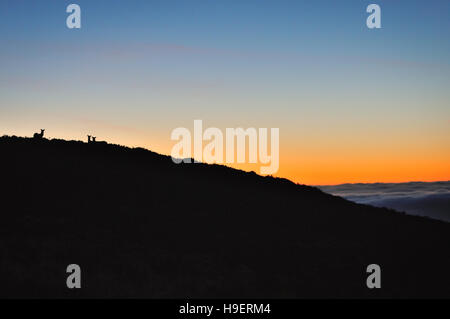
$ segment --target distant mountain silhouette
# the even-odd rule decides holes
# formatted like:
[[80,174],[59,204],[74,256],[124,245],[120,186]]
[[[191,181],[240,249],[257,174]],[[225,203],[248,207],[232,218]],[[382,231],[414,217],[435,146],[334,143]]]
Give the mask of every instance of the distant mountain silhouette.
[[[285,179],[266,177],[217,165],[197,164],[174,164],[170,158],[139,148],[134,149],[104,143],[96,144],[71,141],[8,137],[1,137],[0,141],[1,193],[0,246],[0,297],[131,297],[150,298],[275,297],[450,297],[450,224],[420,217],[405,215],[394,211],[355,203],[324,193],[317,188],[295,184]],[[380,264],[382,272],[382,288],[371,290],[366,287],[366,266],[373,263]],[[75,263],[82,268],[82,289],[70,290],[66,287],[66,266]]]

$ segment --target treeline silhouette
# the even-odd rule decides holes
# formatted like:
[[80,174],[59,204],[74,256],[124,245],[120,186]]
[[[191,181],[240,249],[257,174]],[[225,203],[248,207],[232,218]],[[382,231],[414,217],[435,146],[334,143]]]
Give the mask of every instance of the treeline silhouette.
[[[103,143],[97,144],[72,141],[24,138],[3,136],[0,140],[1,193],[0,246],[0,297],[137,297],[141,298],[284,297],[450,297],[450,256],[448,249],[450,242],[450,224],[355,203],[324,193],[317,188],[295,184],[285,179],[266,177],[218,165],[196,164],[174,164],[170,158],[141,148],[131,148]],[[366,286],[366,266],[373,263],[380,264],[382,271],[382,289],[369,290]],[[82,289],[70,290],[66,287],[66,266],[75,263],[82,268]]]

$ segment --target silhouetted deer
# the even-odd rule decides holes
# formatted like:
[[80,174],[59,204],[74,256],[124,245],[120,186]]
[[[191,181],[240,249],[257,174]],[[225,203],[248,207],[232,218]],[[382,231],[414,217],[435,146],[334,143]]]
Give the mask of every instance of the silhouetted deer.
[[96,141],[96,137],[92,136],[89,138],[93,139],[89,141],[92,143],[101,144],[107,144],[107,142],[105,141]]
[[37,139],[41,139],[43,138],[45,129],[41,129],[41,133],[34,133],[33,138]]

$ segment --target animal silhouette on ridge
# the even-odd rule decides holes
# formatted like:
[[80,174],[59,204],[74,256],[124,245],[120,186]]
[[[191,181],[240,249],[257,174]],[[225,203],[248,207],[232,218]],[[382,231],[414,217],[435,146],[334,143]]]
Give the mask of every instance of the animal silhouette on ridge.
[[107,144],[107,142],[105,141],[96,141],[96,137],[88,135],[88,143],[103,144]]
[[41,133],[34,133],[33,138],[38,139],[42,139],[44,135],[45,129],[41,129]]

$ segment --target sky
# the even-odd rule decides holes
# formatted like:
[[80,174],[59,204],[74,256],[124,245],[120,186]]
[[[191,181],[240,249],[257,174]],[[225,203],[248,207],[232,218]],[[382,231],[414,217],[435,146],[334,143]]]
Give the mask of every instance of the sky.
[[[47,137],[82,140],[89,134],[112,143],[143,147],[168,155],[175,142],[170,139],[171,131],[179,126],[193,129],[193,121],[201,118],[204,127],[231,128],[280,128],[280,165],[277,175],[303,184],[324,185],[352,183],[428,181],[450,180],[450,1],[368,1],[354,0],[336,1],[192,0],[188,1],[112,0],[48,0],[0,0],[0,135],[29,136],[45,127]],[[73,2],[81,6],[82,29],[68,29],[66,7]],[[381,29],[368,29],[366,8],[371,2],[381,6]],[[252,163],[231,166],[248,170],[257,170]]]

